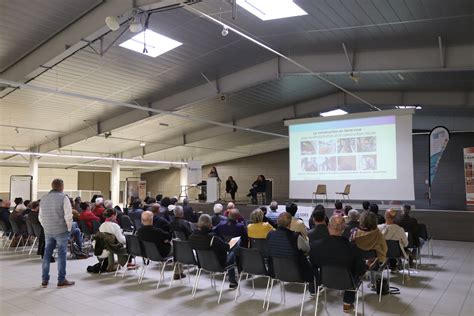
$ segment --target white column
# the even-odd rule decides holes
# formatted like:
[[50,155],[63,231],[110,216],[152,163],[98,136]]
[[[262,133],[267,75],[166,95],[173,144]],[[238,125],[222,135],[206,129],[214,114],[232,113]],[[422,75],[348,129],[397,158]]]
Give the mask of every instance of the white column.
[[182,202],[183,199],[188,197],[187,194],[188,178],[188,169],[186,166],[182,166],[182,167],[180,170],[180,193],[179,200]]
[[111,199],[114,205],[118,205],[119,203],[120,189],[120,165],[118,161],[114,161],[112,162],[111,183],[110,187],[111,189]]
[[29,168],[29,173],[32,177],[31,198],[32,202],[37,200],[38,182],[38,158],[32,155],[30,155]]

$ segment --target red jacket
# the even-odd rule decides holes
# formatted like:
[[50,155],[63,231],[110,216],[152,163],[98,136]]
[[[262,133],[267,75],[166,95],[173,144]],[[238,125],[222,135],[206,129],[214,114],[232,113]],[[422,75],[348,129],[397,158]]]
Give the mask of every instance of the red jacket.
[[92,226],[92,221],[100,221],[100,218],[90,211],[84,211],[80,213],[80,220],[85,222],[91,232],[92,232],[93,227]]
[[96,206],[92,212],[98,217],[99,217],[102,222],[104,219],[103,214],[105,210],[105,208],[101,206]]

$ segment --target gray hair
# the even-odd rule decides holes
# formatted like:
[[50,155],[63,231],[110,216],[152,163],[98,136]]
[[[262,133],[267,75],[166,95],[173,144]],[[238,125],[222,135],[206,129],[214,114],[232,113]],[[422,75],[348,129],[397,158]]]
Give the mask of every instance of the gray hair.
[[345,223],[342,216],[337,215],[333,215],[329,220],[329,225],[328,223],[329,228],[330,228],[338,232],[342,232],[345,228]]
[[208,228],[212,227],[212,221],[211,217],[207,214],[202,214],[199,218],[198,220],[197,227],[201,229],[202,228]]
[[223,209],[223,205],[219,203],[217,203],[216,205],[215,203],[213,210],[215,214],[219,214],[221,213]]
[[357,222],[359,220],[360,214],[357,210],[353,209],[350,209],[348,213],[348,217],[349,221]]
[[183,208],[180,206],[176,206],[174,210],[174,215],[179,218],[185,217],[184,216]]
[[234,209],[235,208],[235,204],[233,202],[229,202],[227,205],[227,209]]
[[53,190],[60,191],[63,189],[64,185],[64,181],[61,179],[57,178],[53,180],[51,185]]
[[276,201],[272,201],[270,204],[270,210],[275,211],[278,209],[278,202]]
[[107,208],[113,208],[113,202],[111,200],[107,200],[105,201],[104,202],[104,207]]

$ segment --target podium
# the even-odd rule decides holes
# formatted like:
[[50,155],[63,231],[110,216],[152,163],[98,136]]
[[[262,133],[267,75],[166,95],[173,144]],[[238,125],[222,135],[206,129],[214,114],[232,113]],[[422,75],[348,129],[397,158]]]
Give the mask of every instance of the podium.
[[206,202],[211,203],[218,201],[220,197],[219,196],[220,184],[217,177],[209,177],[207,180],[207,198]]

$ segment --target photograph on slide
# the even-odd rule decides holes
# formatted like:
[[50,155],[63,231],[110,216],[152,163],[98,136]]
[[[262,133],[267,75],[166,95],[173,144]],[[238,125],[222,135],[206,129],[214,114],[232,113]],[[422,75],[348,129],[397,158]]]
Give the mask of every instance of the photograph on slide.
[[318,169],[317,165],[316,158],[313,157],[313,158],[306,157],[301,160],[301,169],[304,171],[309,172],[313,172],[318,171]]
[[352,156],[341,156],[337,157],[337,167],[338,171],[355,171],[357,168],[356,160],[356,156],[354,155],[350,155]]
[[362,155],[358,156],[358,170],[377,170],[377,155],[373,154],[374,155]]
[[337,141],[337,152],[340,153],[355,153],[356,151],[356,139],[354,138],[339,138]]
[[358,137],[357,140],[357,152],[376,152],[377,150],[376,136],[370,136],[368,137]]
[[319,140],[318,144],[319,150],[319,154],[322,155],[331,155],[336,153],[336,140],[334,139],[330,139],[326,140]]
[[317,145],[317,141],[301,141],[301,155],[313,155],[317,154],[317,149],[316,151]]

